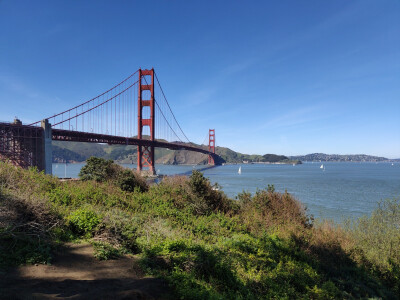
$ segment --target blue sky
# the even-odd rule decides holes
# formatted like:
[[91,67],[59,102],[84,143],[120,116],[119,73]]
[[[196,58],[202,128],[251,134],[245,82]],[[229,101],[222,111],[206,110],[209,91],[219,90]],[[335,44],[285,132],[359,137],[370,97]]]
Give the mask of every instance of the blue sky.
[[22,1],[0,0],[0,120],[11,121],[16,115],[25,123],[39,120],[96,96],[138,69],[154,67],[174,112],[189,139],[198,143],[203,141],[209,128],[215,128],[217,145],[228,147],[239,152],[260,154],[271,153],[291,155],[319,152],[345,154],[362,153],[400,159],[400,0],[323,1],[108,1]]

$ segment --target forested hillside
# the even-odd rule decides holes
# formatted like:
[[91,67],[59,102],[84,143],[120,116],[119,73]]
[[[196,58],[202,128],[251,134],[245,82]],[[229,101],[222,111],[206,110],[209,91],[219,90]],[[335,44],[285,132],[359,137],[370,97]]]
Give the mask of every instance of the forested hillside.
[[[128,145],[114,145],[87,143],[68,142],[53,141],[53,162],[82,162],[91,156],[94,156],[113,160],[124,163],[129,163],[136,160],[137,156],[137,147]],[[216,147],[216,153],[221,157],[216,163],[232,163],[255,162],[260,163],[264,162],[269,163],[299,163],[296,161],[291,160],[287,157],[282,155],[268,154],[263,155],[251,154],[253,155],[239,153],[225,147]],[[169,164],[208,164],[208,159],[207,155],[200,153],[183,150],[175,151],[156,147],[155,154],[156,163]],[[199,146],[194,144],[192,145]]]

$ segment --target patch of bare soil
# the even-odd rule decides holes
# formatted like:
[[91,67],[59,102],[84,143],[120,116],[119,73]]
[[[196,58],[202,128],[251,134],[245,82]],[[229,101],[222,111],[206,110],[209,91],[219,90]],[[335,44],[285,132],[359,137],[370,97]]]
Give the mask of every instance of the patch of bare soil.
[[89,244],[75,244],[69,243],[55,254],[52,265],[29,265],[16,268],[6,271],[0,271],[0,299],[168,299],[169,290],[167,285],[163,280],[144,276],[134,257],[125,256],[116,260],[100,261],[93,257],[93,247]]

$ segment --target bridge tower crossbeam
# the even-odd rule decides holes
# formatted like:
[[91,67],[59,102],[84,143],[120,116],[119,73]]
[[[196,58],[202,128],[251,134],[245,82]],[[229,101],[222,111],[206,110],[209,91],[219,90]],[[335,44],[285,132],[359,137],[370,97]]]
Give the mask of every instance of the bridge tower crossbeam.
[[[142,139],[143,129],[146,126],[148,126],[150,130],[150,140],[153,141],[155,140],[155,117],[154,78],[154,69],[149,70],[145,70],[139,69],[138,94],[138,139]],[[153,175],[155,174],[154,159],[154,146],[142,146],[138,145],[137,170],[142,171],[143,167],[148,168],[149,172]],[[143,107],[150,107],[150,118],[143,118]],[[150,91],[150,99],[143,99],[143,91],[147,91],[146,90]],[[149,84],[145,78],[145,76],[151,76],[151,83]]]

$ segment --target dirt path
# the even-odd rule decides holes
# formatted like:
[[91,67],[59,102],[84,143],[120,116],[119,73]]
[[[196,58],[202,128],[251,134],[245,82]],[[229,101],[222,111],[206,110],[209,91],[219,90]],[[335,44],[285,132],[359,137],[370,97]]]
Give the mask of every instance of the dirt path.
[[116,260],[100,261],[94,258],[92,245],[87,244],[68,244],[55,255],[52,265],[32,265],[20,267],[9,271],[0,273],[0,299],[166,299],[168,291],[167,284],[160,279],[145,277],[134,258],[126,256]]

